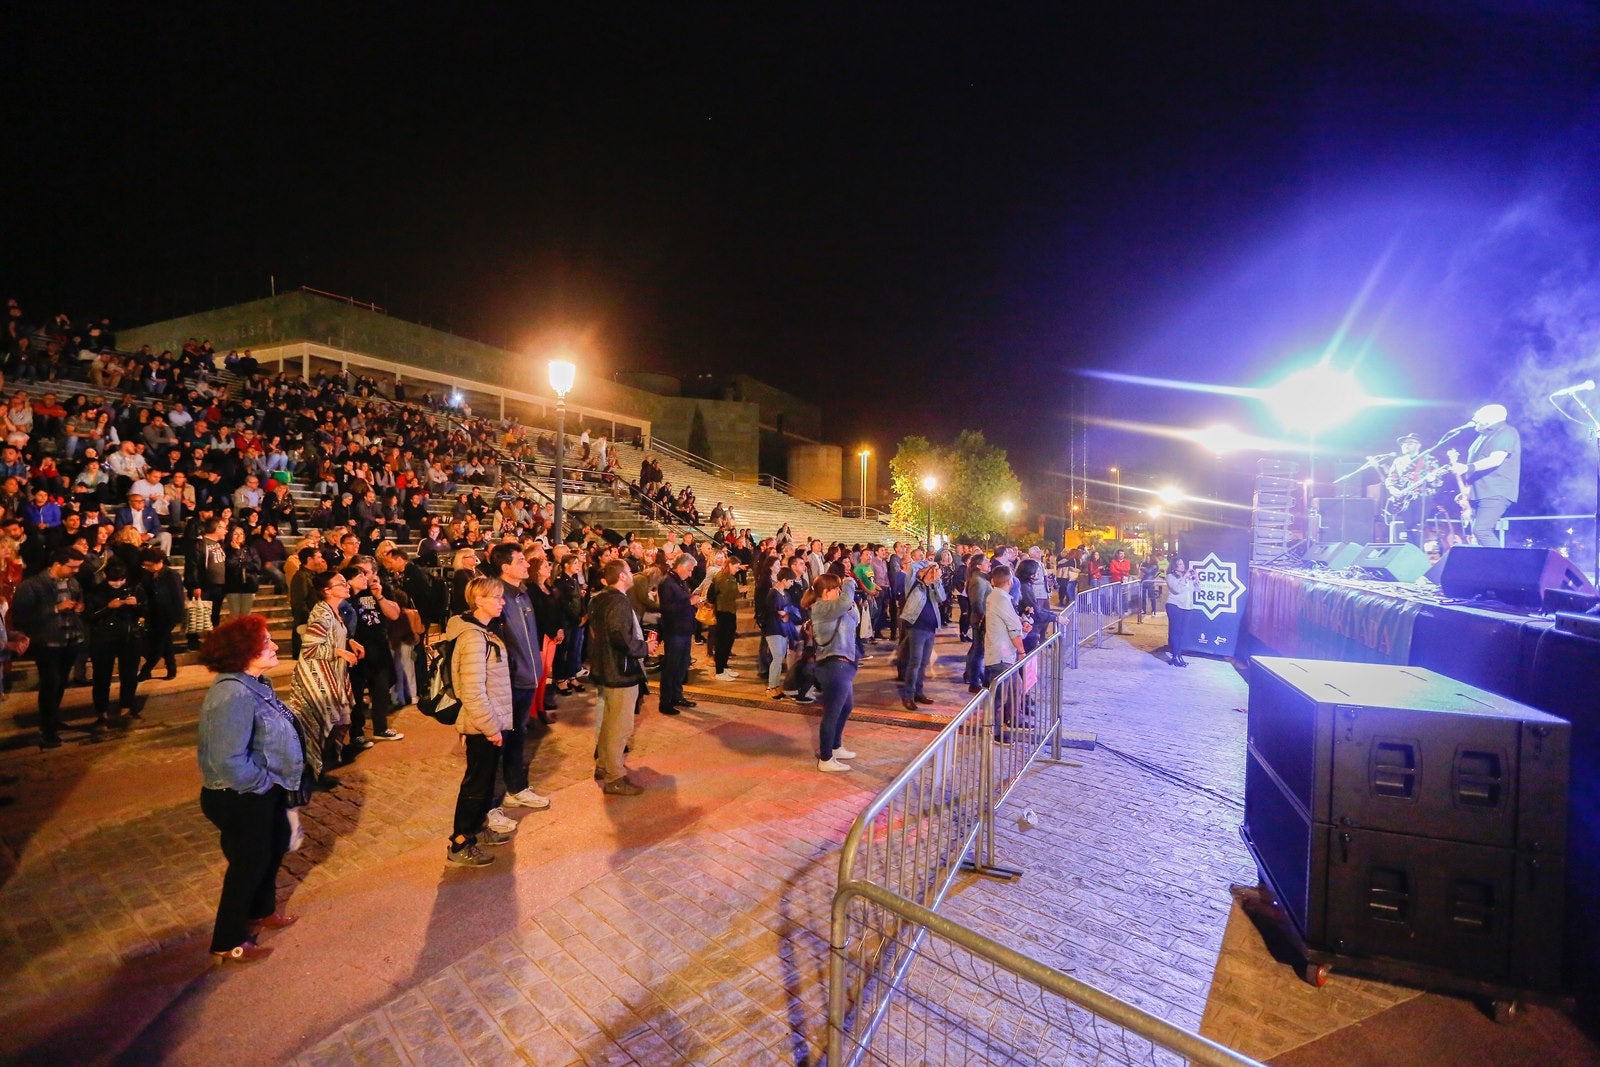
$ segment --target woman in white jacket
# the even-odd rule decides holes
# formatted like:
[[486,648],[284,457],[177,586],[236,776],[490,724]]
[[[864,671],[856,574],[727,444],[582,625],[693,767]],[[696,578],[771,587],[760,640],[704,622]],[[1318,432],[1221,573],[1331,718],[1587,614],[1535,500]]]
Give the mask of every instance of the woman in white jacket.
[[468,582],[464,594],[469,610],[449,620],[444,639],[454,642],[451,661],[451,685],[460,705],[456,728],[465,737],[466,767],[455,807],[454,824],[447,855],[449,864],[481,868],[495,859],[476,846],[503,844],[511,840],[511,833],[494,830],[485,824],[494,796],[502,733],[512,727],[512,690],[506,646],[487,626],[501,614],[504,607],[504,589],[499,579],[479,577]]
[[1194,583],[1187,563],[1182,557],[1174,557],[1170,562],[1166,579],[1168,594],[1166,609],[1169,624],[1168,663],[1177,667],[1188,667],[1187,663],[1182,654],[1188,631],[1190,619],[1194,613]]

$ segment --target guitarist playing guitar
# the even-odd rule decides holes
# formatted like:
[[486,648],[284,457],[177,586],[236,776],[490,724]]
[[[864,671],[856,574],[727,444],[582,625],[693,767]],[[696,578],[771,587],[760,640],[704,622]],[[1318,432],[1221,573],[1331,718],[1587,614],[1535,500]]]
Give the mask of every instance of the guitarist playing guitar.
[[1479,546],[1502,547],[1495,527],[1509,506],[1517,501],[1520,487],[1520,434],[1507,421],[1507,409],[1501,404],[1486,404],[1472,414],[1472,426],[1479,435],[1470,448],[1464,463],[1452,452],[1450,466],[1463,493],[1457,498],[1463,509],[1463,523],[1470,524],[1473,541]]

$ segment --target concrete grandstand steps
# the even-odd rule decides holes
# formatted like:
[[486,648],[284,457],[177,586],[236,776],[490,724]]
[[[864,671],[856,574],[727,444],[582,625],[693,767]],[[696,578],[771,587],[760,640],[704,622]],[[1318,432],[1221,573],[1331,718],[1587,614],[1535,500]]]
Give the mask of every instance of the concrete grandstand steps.
[[[768,486],[738,481],[709,473],[667,454],[656,451],[657,460],[668,483],[680,491],[686,486],[693,487],[703,515],[708,515],[718,501],[733,507],[737,526],[750,528],[758,538],[772,535],[785,522],[796,534],[820,538],[826,542],[880,542],[909,537],[876,520],[846,518],[821,509]],[[632,445],[616,443],[624,477],[635,481],[646,451]]]

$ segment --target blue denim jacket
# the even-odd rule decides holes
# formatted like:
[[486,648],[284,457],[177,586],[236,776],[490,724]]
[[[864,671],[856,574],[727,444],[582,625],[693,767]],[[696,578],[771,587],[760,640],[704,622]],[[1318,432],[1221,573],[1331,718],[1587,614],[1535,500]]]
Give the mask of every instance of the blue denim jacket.
[[264,793],[277,784],[294,793],[300,786],[304,756],[293,714],[275,695],[271,683],[246,673],[220,673],[206,694],[200,710],[198,760],[205,789],[230,789],[245,793]]

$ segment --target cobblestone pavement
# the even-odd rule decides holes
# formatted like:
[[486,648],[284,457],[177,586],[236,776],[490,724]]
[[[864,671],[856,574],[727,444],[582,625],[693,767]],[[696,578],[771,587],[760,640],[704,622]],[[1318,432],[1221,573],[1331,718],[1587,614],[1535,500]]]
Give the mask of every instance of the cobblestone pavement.
[[[205,944],[221,868],[213,832],[196,811],[191,694],[150,715],[155,725],[119,742],[0,755],[0,771],[23,775],[16,806],[0,810],[6,881],[0,888],[0,1060],[277,1064],[817,1064],[823,1047],[828,918],[839,843],[855,814],[930,737],[925,731],[864,723],[850,727],[858,773],[822,776],[809,761],[812,718],[708,701],[674,719],[646,711],[631,757],[649,791],[639,799],[600,798],[591,779],[592,703],[570,700],[533,758],[534,787],[556,798],[552,811],[526,815],[517,840],[488,871],[443,871],[442,838],[461,768],[453,734],[406,711],[397,720],[408,740],[368,751],[308,810],[308,846],[289,861],[280,883],[304,921],[274,937],[275,956],[245,968],[205,968]],[[1246,689],[1229,664],[1197,658],[1182,672],[1147,654],[1165,638],[1158,621],[1086,653],[1069,682],[1073,724],[1101,743],[1026,775],[1005,811],[997,859],[1026,871],[1014,884],[969,877],[957,885],[946,914],[1179,1024],[1263,1057],[1294,1047],[1416,995],[1336,974],[1327,989],[1313,991],[1270,955],[1235,901],[1234,887],[1254,887],[1255,872],[1237,837]],[[1029,996],[947,950],[913,972],[901,1034],[913,1043],[887,1045],[886,1063],[1170,1063],[1169,1058],[1074,1010],[1015,1007]],[[956,705],[963,691],[951,674],[963,646],[941,645],[941,691]],[[1024,807],[1039,813],[1036,830],[1014,822]]]

